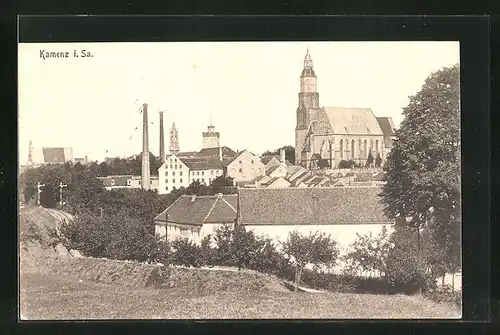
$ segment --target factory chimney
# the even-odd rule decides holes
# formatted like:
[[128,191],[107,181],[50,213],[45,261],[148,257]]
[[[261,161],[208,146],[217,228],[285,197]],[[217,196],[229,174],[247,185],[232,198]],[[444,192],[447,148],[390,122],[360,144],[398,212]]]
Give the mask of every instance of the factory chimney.
[[142,172],[141,185],[142,189],[146,190],[150,190],[150,166],[149,155],[148,132],[148,126],[147,103],[144,103],[143,106],[143,139],[142,162]]
[[159,112],[160,116],[160,153],[160,159],[162,163],[163,163],[165,159],[164,134],[163,115],[163,111],[161,111]]

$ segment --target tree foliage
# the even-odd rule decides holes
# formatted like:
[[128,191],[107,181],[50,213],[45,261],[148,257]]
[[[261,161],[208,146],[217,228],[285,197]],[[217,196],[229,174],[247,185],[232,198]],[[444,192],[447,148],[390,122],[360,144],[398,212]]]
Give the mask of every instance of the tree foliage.
[[[416,231],[420,248],[423,244],[421,234],[422,230],[428,230],[438,248],[444,251],[447,266],[452,272],[460,266],[460,227],[461,223],[460,166],[460,103],[459,66],[455,65],[432,73],[426,80],[421,90],[410,98],[410,104],[403,110],[404,118],[400,128],[396,133],[396,140],[393,148],[388,156],[385,168],[385,183],[382,193],[385,214],[392,218],[398,218],[397,223]],[[408,222],[402,218],[411,218]]]
[[295,149],[293,146],[287,145],[279,148],[273,151],[268,150],[261,155],[263,156],[267,156],[280,155],[280,152],[283,148],[285,151],[285,159],[289,161],[291,164],[295,164],[296,157],[295,156]]
[[352,160],[341,160],[338,165],[338,168],[341,169],[349,169],[355,166],[355,162]]
[[370,148],[369,152],[365,165],[367,167],[371,167],[373,165],[374,161],[374,160],[371,149]]
[[283,250],[295,267],[295,290],[297,291],[303,269],[307,264],[311,264],[315,266],[333,266],[339,253],[336,242],[330,237],[332,236],[317,231],[306,236],[301,235],[297,230],[289,233],[287,240],[283,245]]
[[317,164],[318,168],[322,169],[329,168],[330,166],[329,160],[327,159],[321,159],[319,160],[318,160]]
[[381,168],[382,160],[380,153],[377,153],[377,157],[375,159],[375,167],[379,168],[380,166]]

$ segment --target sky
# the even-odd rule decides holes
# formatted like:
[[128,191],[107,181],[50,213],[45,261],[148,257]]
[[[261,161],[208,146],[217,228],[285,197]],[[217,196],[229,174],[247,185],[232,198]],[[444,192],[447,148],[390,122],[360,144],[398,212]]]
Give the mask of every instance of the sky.
[[[159,154],[159,110],[164,111],[165,147],[168,153],[170,129],[174,121],[179,131],[180,151],[198,151],[202,145],[202,132],[207,130],[210,120],[220,135],[220,145],[228,146],[235,150],[247,149],[257,154],[286,145],[294,145],[296,114],[298,103],[299,79],[308,47],[317,77],[320,107],[354,107],[371,108],[376,116],[391,116],[397,127],[402,120],[402,109],[409,103],[409,97],[417,93],[429,75],[440,68],[459,63],[459,42],[177,42],[135,43],[79,43],[19,44],[18,75],[19,108],[18,117],[20,164],[27,162],[30,139],[35,147],[72,147],[74,157],[85,157],[99,161],[106,157],[127,156],[140,153],[142,149],[142,116],[139,111],[143,103],[148,103],[150,152]],[[93,57],[41,58],[40,52],[68,52],[71,56],[75,51],[81,55],[81,49],[91,53]]]

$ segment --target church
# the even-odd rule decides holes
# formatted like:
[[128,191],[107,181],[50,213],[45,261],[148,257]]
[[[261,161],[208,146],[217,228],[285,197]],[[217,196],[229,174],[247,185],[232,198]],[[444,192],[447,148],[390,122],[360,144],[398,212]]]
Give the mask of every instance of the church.
[[354,161],[354,163],[364,165],[370,153],[374,159],[379,155],[384,160],[392,145],[392,139],[395,133],[394,124],[391,117],[376,117],[370,108],[336,107],[320,107],[319,100],[319,94],[317,90],[317,77],[313,68],[313,61],[307,49],[300,81],[299,104],[296,112],[297,114],[295,133],[295,155],[297,163],[309,169],[317,168],[319,160],[327,161],[329,167],[336,168],[341,161]]

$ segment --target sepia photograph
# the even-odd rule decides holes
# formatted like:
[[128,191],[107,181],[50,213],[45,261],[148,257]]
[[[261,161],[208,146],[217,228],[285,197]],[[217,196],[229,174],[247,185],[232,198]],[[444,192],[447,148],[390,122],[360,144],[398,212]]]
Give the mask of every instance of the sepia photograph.
[[21,320],[196,319],[460,319],[462,315],[462,249],[460,47],[459,41],[277,41],[269,42],[160,42],[18,43],[18,94],[19,310]]

